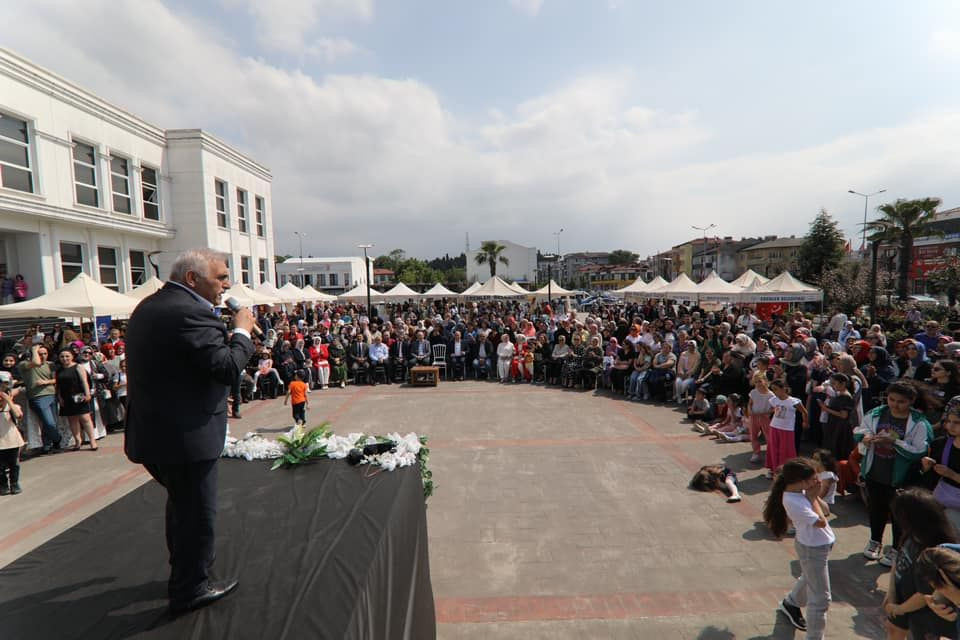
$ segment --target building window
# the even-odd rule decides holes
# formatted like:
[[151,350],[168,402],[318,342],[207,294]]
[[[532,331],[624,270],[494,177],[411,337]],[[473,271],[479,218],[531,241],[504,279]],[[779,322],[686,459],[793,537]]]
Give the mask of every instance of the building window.
[[248,230],[247,209],[247,192],[239,188],[236,190],[237,204],[238,226],[239,231],[246,234]]
[[329,286],[334,287],[338,286],[338,277],[336,273],[330,273],[329,276]]
[[217,222],[218,227],[228,229],[227,205],[226,200],[226,183],[219,180],[215,180],[215,198]]
[[111,182],[113,211],[130,214],[132,212],[131,199],[129,169],[129,162],[126,158],[118,157],[111,157],[110,162]]
[[241,281],[245,286],[250,284],[250,256],[241,256]]
[[146,257],[145,252],[141,251],[131,250],[129,253],[131,277],[131,285],[135,287],[145,283],[147,279]]
[[78,275],[83,272],[83,254],[82,245],[74,243],[60,242],[60,258],[63,282],[67,283],[71,281]]
[[96,151],[92,145],[75,141],[73,150],[76,202],[80,204],[95,207],[99,207],[99,196],[97,184],[97,164]]
[[142,166],[141,171],[142,198],[143,204],[143,216],[147,219],[160,221],[159,208],[158,170],[151,167]]
[[116,249],[107,247],[98,247],[97,251],[98,255],[100,283],[106,287],[118,291],[119,285],[117,263],[117,253]]
[[258,260],[259,281],[261,284],[267,282],[267,260],[262,258]]
[[0,113],[0,183],[3,187],[30,193],[34,192],[33,178],[30,160],[29,135],[27,122]]
[[264,199],[259,196],[255,196],[255,211],[256,233],[257,237],[265,238],[265,227],[264,223],[265,215],[265,206]]
[[323,287],[327,286],[326,285],[326,274],[322,273],[321,273],[317,275],[318,286]]

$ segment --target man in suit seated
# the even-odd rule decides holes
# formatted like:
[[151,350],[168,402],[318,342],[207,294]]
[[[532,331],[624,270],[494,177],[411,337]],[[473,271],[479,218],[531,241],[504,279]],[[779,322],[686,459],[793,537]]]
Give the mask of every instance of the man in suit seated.
[[404,333],[398,333],[389,348],[389,358],[388,363],[391,374],[391,379],[395,379],[402,375],[407,365],[407,360],[410,353],[410,343],[406,341]]
[[408,362],[409,367],[418,366],[429,366],[432,361],[432,347],[430,342],[426,340],[423,331],[417,331],[415,339],[410,346],[410,358]]
[[495,354],[495,349],[489,339],[489,333],[484,330],[479,331],[471,353],[471,360],[474,370],[478,375],[482,372],[485,377],[489,379],[492,372],[493,358]]
[[360,372],[368,376],[369,360],[368,348],[362,331],[355,332],[347,354],[348,361],[347,365],[350,372],[353,375],[355,383]]
[[459,330],[453,331],[453,337],[447,348],[447,356],[450,362],[451,370],[451,375],[454,380],[463,380],[465,371],[465,362],[469,352],[469,347],[466,341],[463,340]]
[[257,326],[249,309],[239,309],[233,316],[234,331],[229,339],[225,325],[213,312],[230,283],[225,254],[207,249],[186,250],[174,262],[167,285],[138,304],[130,320],[126,334],[128,381],[128,409],[124,448],[130,461],[141,464],[168,493],[166,508],[166,538],[170,559],[169,597],[171,613],[180,613],[215,602],[237,587],[236,579],[218,584],[210,581],[210,572],[214,562],[215,539],[214,526],[217,508],[217,463],[225,441],[228,391],[238,378],[255,350],[249,334]]

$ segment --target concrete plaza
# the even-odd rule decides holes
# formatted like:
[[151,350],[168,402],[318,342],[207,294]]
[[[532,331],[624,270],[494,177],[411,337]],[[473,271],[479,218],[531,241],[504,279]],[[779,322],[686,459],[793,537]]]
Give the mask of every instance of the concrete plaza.
[[[759,520],[769,483],[749,460],[749,444],[718,444],[695,435],[673,407],[632,403],[600,393],[470,381],[444,382],[437,388],[408,388],[397,385],[363,386],[312,392],[309,423],[330,420],[336,432],[416,432],[429,436],[436,491],[428,506],[432,579],[442,639],[726,639],[802,637],[775,610],[798,569],[791,539],[774,541]],[[0,566],[5,565],[149,479],[141,468],[125,461],[120,434],[101,441],[101,450],[35,458],[23,463],[23,495],[0,498]],[[839,537],[830,562],[834,598],[828,621],[828,638],[883,638],[879,606],[886,581],[885,570],[860,555],[867,536],[865,509],[855,498],[839,498],[831,523]],[[731,506],[718,494],[702,494],[686,489],[688,479],[702,465],[723,462],[739,473],[745,501]],[[289,410],[279,399],[243,405],[243,419],[230,422],[235,436],[257,428],[273,434],[290,423]]]

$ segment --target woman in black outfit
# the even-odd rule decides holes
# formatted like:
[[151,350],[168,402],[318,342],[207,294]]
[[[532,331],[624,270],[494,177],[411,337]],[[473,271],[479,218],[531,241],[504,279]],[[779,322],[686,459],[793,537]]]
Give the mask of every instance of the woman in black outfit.
[[71,348],[64,348],[59,352],[60,369],[56,375],[56,393],[61,415],[68,418],[69,426],[75,442],[73,450],[80,450],[83,434],[88,436],[90,448],[94,451],[98,450],[90,408],[91,394],[89,382],[85,370],[77,366],[74,354]]

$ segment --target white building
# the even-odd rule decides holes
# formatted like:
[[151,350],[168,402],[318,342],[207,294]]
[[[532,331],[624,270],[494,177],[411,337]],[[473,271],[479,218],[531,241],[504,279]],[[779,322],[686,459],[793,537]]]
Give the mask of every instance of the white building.
[[363,257],[307,257],[303,258],[291,257],[284,262],[276,265],[277,274],[281,286],[289,281],[298,286],[312,285],[315,289],[332,294],[342,293],[357,286],[366,285],[367,275]]
[[[506,247],[500,255],[507,258],[509,264],[504,264],[498,261],[496,267],[497,276],[509,280],[533,283],[537,281],[537,249],[533,247],[527,247],[505,240],[494,241]],[[485,281],[490,278],[490,267],[486,264],[477,265],[476,256],[481,253],[479,249],[466,252],[466,274],[468,282]]]
[[124,292],[153,275],[155,264],[164,280],[177,252],[190,247],[207,246],[230,254],[231,280],[253,284],[274,281],[271,179],[269,170],[201,130],[165,130],[141,119],[9,51],[0,48],[0,273],[22,274],[29,284],[29,298],[51,291],[83,271],[110,288]]

